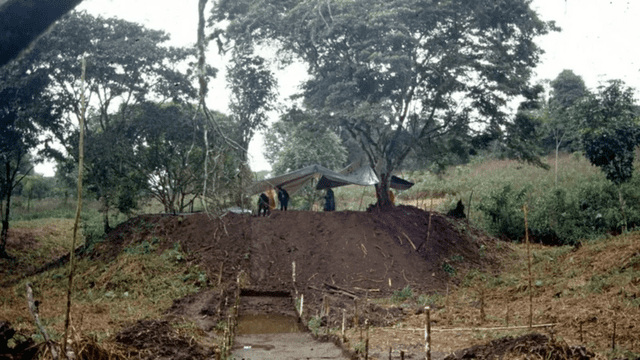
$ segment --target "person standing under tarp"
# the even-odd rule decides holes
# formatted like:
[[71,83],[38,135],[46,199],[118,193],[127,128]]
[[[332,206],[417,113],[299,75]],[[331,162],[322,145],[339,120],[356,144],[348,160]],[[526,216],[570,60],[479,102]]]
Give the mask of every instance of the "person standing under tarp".
[[334,211],[335,209],[335,203],[334,194],[331,188],[328,188],[325,197],[325,202],[324,211]]
[[276,187],[278,199],[280,204],[280,210],[285,211],[287,211],[288,203],[289,199],[289,195],[287,191],[279,186],[277,187]]

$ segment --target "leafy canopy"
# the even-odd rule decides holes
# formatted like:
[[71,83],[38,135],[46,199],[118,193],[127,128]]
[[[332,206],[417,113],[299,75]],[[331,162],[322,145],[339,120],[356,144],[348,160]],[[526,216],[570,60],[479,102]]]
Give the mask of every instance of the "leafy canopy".
[[417,142],[426,138],[434,141],[463,124],[473,121],[483,126],[504,124],[508,119],[505,108],[509,98],[520,94],[525,87],[542,51],[535,45],[534,38],[556,29],[553,23],[540,20],[527,0],[373,0],[316,2],[289,0],[222,0],[214,9],[212,20],[228,20],[227,36],[242,45],[271,44],[278,47],[278,59],[285,63],[295,58],[302,60],[308,67],[309,79],[303,83],[302,94],[306,105],[325,115],[324,119],[348,131],[359,144],[382,179],[378,194],[384,198],[391,172],[400,166]]

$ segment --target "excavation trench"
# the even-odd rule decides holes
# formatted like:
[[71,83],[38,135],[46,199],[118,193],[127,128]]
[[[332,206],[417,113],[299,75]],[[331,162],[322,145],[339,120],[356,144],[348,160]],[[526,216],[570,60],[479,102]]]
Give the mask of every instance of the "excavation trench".
[[242,291],[239,304],[236,335],[231,355],[237,359],[250,359],[254,360],[267,359],[348,359],[341,349],[333,343],[319,341],[313,337],[299,320],[295,307],[295,302],[289,293],[279,292],[269,292],[263,293]]

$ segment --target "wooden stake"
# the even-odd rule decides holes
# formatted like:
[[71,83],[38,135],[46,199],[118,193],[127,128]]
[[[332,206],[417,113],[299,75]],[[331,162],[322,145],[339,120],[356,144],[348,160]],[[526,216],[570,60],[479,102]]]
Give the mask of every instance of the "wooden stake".
[[[354,298],[355,315],[354,316],[354,328],[357,329],[359,328],[359,322],[358,309],[358,305],[357,298]],[[360,340],[362,340],[361,338]]]
[[[369,340],[369,332],[368,319],[365,319],[366,338],[365,345],[365,360],[368,360]],[[615,330],[615,327],[614,328]]]
[[616,323],[614,320],[613,324],[613,328],[612,343],[612,351],[615,351],[615,347],[616,333]]
[[529,287],[529,327],[531,328],[533,323],[532,319],[533,315],[533,307],[532,303],[533,293],[532,283],[531,262],[530,245],[528,233],[527,207],[526,202],[523,207],[525,224],[525,238],[527,246],[528,268],[528,273],[529,277],[528,281]]
[[510,309],[509,305],[507,305],[506,316],[506,327],[509,327],[509,313]]
[[[79,171],[78,176],[77,189],[78,193],[77,198],[77,206],[73,232],[72,245],[70,251],[68,287],[67,296],[67,303],[65,319],[64,333],[61,346],[62,355],[66,357],[66,346],[69,333],[70,319],[71,300],[74,274],[75,270],[75,250],[77,235],[82,209],[82,197],[83,187],[82,183],[83,177],[83,171]],[[78,117],[80,134],[79,135],[79,156],[78,169],[84,169],[84,139],[86,104],[85,93],[86,58],[82,58],[81,91],[81,113]]]
[[484,300],[484,290],[481,286],[479,290],[480,296],[480,320],[481,324],[483,324],[485,320]]
[[428,307],[425,307],[426,318],[425,329],[425,359],[427,360],[431,360],[431,336],[430,315],[430,306],[426,306]]
[[346,316],[346,309],[343,309],[342,327],[342,335],[343,343],[345,343],[347,342],[345,334],[345,330]]
[[302,321],[303,314],[304,298],[304,294],[301,295],[300,308],[300,318]]

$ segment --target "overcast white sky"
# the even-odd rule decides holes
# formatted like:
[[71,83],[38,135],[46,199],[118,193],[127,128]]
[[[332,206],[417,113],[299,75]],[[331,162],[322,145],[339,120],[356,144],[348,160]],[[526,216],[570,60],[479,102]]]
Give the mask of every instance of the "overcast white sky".
[[[563,69],[570,69],[582,77],[589,88],[594,90],[601,82],[612,79],[621,79],[629,86],[640,90],[640,0],[533,0],[532,5],[543,20],[555,20],[563,32],[550,34],[538,40],[538,44],[545,50],[541,63],[535,71],[537,80],[554,79]],[[149,28],[162,29],[171,34],[171,45],[182,46],[194,44],[196,40],[197,14],[197,0],[145,0],[85,0],[76,8],[109,18],[113,16],[140,23]],[[207,62],[220,70],[219,76],[210,86],[209,107],[226,113],[228,96],[224,80],[224,62],[213,45],[207,56]],[[304,73],[303,66],[278,73],[281,99],[292,94]],[[257,134],[249,147],[252,170],[256,171],[270,169],[262,154],[262,135]],[[50,165],[37,166],[36,171],[52,177],[53,173]]]

